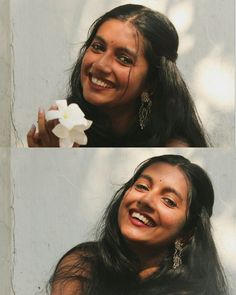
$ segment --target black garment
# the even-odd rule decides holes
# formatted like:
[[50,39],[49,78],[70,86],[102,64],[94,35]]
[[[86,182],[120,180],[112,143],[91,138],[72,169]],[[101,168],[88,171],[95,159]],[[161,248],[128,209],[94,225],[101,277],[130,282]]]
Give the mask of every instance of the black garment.
[[[172,266],[168,265],[161,266],[161,269],[146,279],[140,280],[137,272],[133,272],[121,271],[118,273],[107,268],[104,261],[100,255],[100,251],[98,242],[90,242],[86,243],[80,244],[72,249],[62,257],[51,280],[52,284],[55,281],[61,280],[70,282],[72,280],[79,280],[82,285],[83,283],[83,291],[82,295],[225,295],[215,291],[211,292],[207,287],[203,285],[200,278],[192,278],[190,273],[186,272],[186,268],[184,276],[182,272],[176,273],[172,270]],[[74,265],[67,267],[65,274],[63,267],[60,269],[60,264],[68,255],[78,256],[78,259],[74,259]],[[89,274],[86,278],[82,274],[81,268],[83,269],[87,269]]]

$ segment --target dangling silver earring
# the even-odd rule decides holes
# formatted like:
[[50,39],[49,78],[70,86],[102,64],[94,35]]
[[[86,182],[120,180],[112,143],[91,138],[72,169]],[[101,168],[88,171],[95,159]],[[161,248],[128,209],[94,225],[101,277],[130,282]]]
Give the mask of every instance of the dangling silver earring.
[[182,263],[182,258],[183,244],[180,240],[176,240],[175,243],[175,251],[173,257],[173,269],[175,269],[179,267]]
[[150,117],[152,102],[149,96],[148,92],[143,92],[141,95],[141,105],[139,111],[139,122],[141,130],[145,129],[144,128],[147,124],[150,118]]

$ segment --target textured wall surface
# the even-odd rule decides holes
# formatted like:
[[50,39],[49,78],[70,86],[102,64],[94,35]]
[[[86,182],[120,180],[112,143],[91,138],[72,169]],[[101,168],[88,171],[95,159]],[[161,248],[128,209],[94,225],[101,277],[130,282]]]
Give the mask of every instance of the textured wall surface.
[[[61,255],[78,243],[92,239],[95,227],[106,205],[115,191],[132,175],[135,167],[142,161],[151,156],[166,153],[174,153],[172,149],[95,149],[53,150],[33,150],[17,149],[12,151],[12,182],[14,186],[13,196],[15,200],[13,204],[15,215],[14,237],[15,245],[13,285],[16,295],[25,295],[44,294],[44,288],[56,263]],[[235,278],[236,274],[235,260],[231,258],[236,256],[236,236],[235,221],[236,203],[235,199],[236,189],[235,179],[236,173],[236,154],[231,150],[217,150],[185,149],[175,151],[187,157],[206,169],[212,179],[216,195],[214,213],[212,220],[216,243],[230,282],[236,292]]]
[[10,153],[9,149],[5,148],[0,148],[0,294],[3,295],[7,294],[11,295],[11,275],[13,266],[12,261],[13,252],[11,248],[12,244],[11,243],[11,236],[12,232],[11,227],[11,209],[10,186]]
[[9,4],[9,0],[0,0],[0,38],[1,42],[0,49],[0,116],[1,120],[0,127],[0,147],[6,147],[10,146],[10,116],[11,94],[11,65],[10,42],[10,23]]
[[153,0],[119,1],[101,0],[98,5],[96,0],[79,1],[75,0],[46,1],[16,0],[11,0],[11,14],[14,62],[12,66],[14,74],[14,121],[16,128],[14,145],[26,146],[25,136],[32,123],[37,123],[37,111],[40,106],[46,109],[57,99],[65,98],[71,68],[75,61],[82,42],[86,40],[88,28],[95,19],[109,9],[120,4],[133,3],[143,4],[166,14],[174,23],[179,33],[180,39],[179,58],[177,63],[192,93],[204,125],[208,132],[214,146],[227,147],[232,147],[234,143],[234,0],[215,0],[213,5],[211,0],[165,0],[159,1]]
[[9,2],[8,0],[0,0],[0,74],[0,117],[1,121],[0,126],[0,295],[11,294],[11,259],[12,255],[11,246],[11,231],[10,190],[10,152],[8,148],[10,145],[10,116],[11,94],[11,70],[10,37],[10,25]]

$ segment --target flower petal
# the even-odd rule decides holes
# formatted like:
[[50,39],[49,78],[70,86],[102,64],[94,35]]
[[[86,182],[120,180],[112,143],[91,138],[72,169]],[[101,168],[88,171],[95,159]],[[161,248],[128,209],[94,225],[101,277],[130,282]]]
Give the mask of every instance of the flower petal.
[[[60,119],[60,123],[69,129],[71,129],[76,125],[85,124],[86,120],[83,113],[76,104],[70,104],[67,109],[64,113],[62,118]],[[66,117],[65,115],[66,113]]]
[[68,138],[61,138],[59,139],[59,143],[60,147],[66,148],[70,148],[73,147],[74,142],[73,141],[70,137],[66,137]]
[[89,129],[93,122],[94,121],[89,120],[85,120],[87,121],[84,129],[85,130]]
[[59,119],[59,121],[61,124],[62,125],[69,130],[70,130],[75,126],[77,122],[74,122],[76,121],[72,119],[74,118],[67,117],[69,118],[65,118],[63,117]]
[[73,129],[76,128],[74,129],[81,130],[87,130],[91,126],[93,122],[84,118],[82,118],[84,119],[80,121],[80,124],[74,126]]
[[80,145],[86,145],[87,143],[87,136],[85,135],[81,137],[79,137],[76,139],[74,139],[74,142]]
[[52,131],[57,137],[61,138],[65,138],[69,136],[70,134],[69,135],[69,130],[67,128],[60,124],[56,125]]
[[86,134],[85,134],[83,129],[80,128],[80,126],[76,126],[70,131],[70,135],[74,142],[75,142],[81,145],[86,145],[87,143],[87,138]]
[[76,118],[81,117],[79,118],[83,118],[85,116],[84,114],[77,104],[73,103],[69,105],[68,108],[68,114],[73,117]]
[[61,117],[61,113],[57,110],[49,110],[46,114],[46,120],[48,121],[56,119],[59,119]]
[[73,141],[79,144],[80,145],[86,145],[87,143],[87,137],[85,133],[83,132],[79,133],[77,133],[76,136],[73,136]]
[[67,100],[56,100],[56,105],[58,106],[59,112],[63,113],[67,108]]

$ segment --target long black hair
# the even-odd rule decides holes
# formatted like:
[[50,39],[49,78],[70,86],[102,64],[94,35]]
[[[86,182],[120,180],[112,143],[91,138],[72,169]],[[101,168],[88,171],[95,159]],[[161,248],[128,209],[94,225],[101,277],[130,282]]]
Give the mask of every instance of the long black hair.
[[[141,5],[127,4],[115,8],[106,13],[95,21],[90,28],[88,38],[82,47],[71,77],[70,84],[70,92],[68,98],[68,103],[77,103],[85,113],[86,117],[94,122],[91,128],[87,131],[88,139],[88,146],[166,146],[170,140],[177,139],[186,142],[189,146],[204,147],[208,145],[207,140],[205,135],[193,101],[186,85],[176,64],[177,55],[179,41],[177,33],[173,25],[166,16]],[[111,130],[108,118],[94,106],[88,103],[82,95],[83,91],[80,78],[82,61],[86,51],[90,46],[100,26],[109,19],[115,19],[131,22],[144,39],[144,54],[149,66],[149,70],[147,76],[147,86],[151,95],[152,105],[149,122],[143,130],[140,129],[138,121],[130,128],[124,136],[118,138]],[[141,99],[137,97],[137,118],[139,108],[141,103]]]
[[[219,260],[211,232],[211,227],[210,218],[212,214],[214,199],[214,193],[212,184],[207,174],[202,168],[179,155],[164,155],[151,158],[145,161],[138,166],[133,177],[118,190],[106,210],[99,228],[99,234],[96,242],[80,244],[68,252],[59,262],[55,272],[51,279],[51,285],[62,280],[66,283],[75,280],[79,280],[83,286],[84,290],[82,294],[90,295],[111,294],[122,294],[126,295],[133,294],[147,295],[162,294],[175,295],[173,294],[186,295],[224,295],[228,294],[227,286],[223,270]],[[146,279],[142,280],[138,279],[139,265],[138,258],[128,249],[118,226],[118,211],[122,200],[126,192],[135,182],[144,170],[154,163],[167,163],[171,165],[179,167],[186,176],[189,183],[189,196],[188,217],[185,225],[183,229],[183,233],[191,233],[183,248],[182,259],[182,264],[174,270],[173,265],[174,244],[169,245],[168,253],[159,266],[159,270]],[[61,267],[65,258],[70,256],[73,253],[78,255],[78,260],[67,268]],[[89,269],[90,276],[83,276],[81,269]]]

